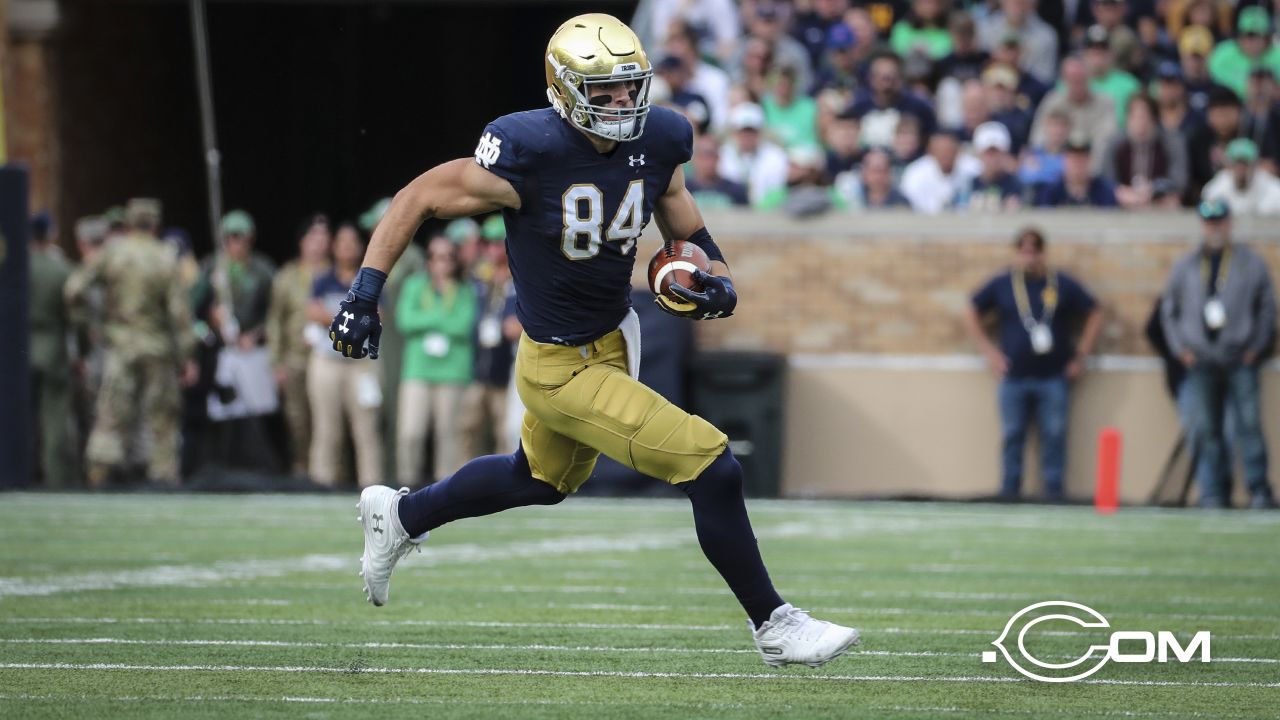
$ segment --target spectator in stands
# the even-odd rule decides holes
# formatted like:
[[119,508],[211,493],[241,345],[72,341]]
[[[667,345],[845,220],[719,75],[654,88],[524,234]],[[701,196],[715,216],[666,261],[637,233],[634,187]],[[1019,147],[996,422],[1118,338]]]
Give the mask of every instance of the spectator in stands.
[[1183,149],[1191,136],[1204,121],[1202,113],[1190,109],[1187,90],[1180,65],[1172,60],[1164,60],[1157,66],[1154,96],[1158,107],[1159,123],[1164,132],[1176,136]]
[[1047,95],[1037,111],[1031,134],[1032,145],[1044,144],[1045,118],[1056,110],[1064,110],[1071,119],[1072,133],[1078,133],[1090,140],[1094,149],[1091,161],[1094,172],[1100,172],[1106,144],[1117,128],[1114,104],[1110,97],[1095,92],[1091,89],[1084,63],[1079,57],[1071,56],[1063,60],[1061,69],[1062,87],[1054,90]]
[[1025,108],[1033,114],[1050,90],[1050,85],[1040,80],[1036,76],[1023,70],[1021,66],[1022,49],[1021,38],[1015,33],[1010,33],[992,50],[990,65],[1000,65],[1014,70],[1018,79],[1017,86],[1018,105]]
[[985,103],[989,110],[991,119],[1000,123],[1008,130],[1011,140],[1011,150],[1015,155],[1019,154],[1029,138],[1033,117],[1029,108],[1019,103],[1019,97],[1017,93],[1017,73],[1012,67],[1001,65],[992,65],[981,75]]
[[[240,350],[251,350],[265,342],[265,327],[275,267],[269,259],[254,250],[255,239],[255,227],[252,217],[244,210],[233,210],[224,216],[219,227],[224,253],[223,257],[211,256],[202,263],[200,279],[193,291],[193,305],[199,305],[203,302],[225,303],[231,308],[237,328],[234,338]],[[229,299],[217,296],[224,288],[231,293]],[[223,325],[223,339],[229,342],[233,339],[227,336],[228,327]]]
[[1010,153],[1011,141],[1007,128],[999,122],[990,121],[979,126],[974,133],[972,145],[981,165],[979,173],[971,180],[966,196],[966,207],[973,212],[1015,210],[1021,206],[1023,187],[1020,181],[1009,169],[1015,164]]
[[[1047,501],[1063,501],[1070,383],[1083,373],[1085,358],[1092,352],[1103,318],[1092,295],[1073,277],[1046,264],[1044,235],[1033,229],[1022,230],[1015,241],[1015,255],[1012,269],[994,277],[975,293],[963,319],[966,330],[982,351],[992,371],[1000,379],[998,393],[1002,430],[1002,471],[1000,497],[1012,500],[1018,497],[1021,487],[1025,439],[1035,413],[1041,448],[1041,472]],[[982,327],[981,316],[994,313],[998,322],[998,345],[990,340]],[[1078,346],[1072,342],[1072,327],[1083,320],[1083,328]]]
[[1019,168],[1019,179],[1035,196],[1044,188],[1058,183],[1062,176],[1066,143],[1071,131],[1070,117],[1064,110],[1058,109],[1048,115],[1046,119],[1044,139],[1042,145],[1026,148],[1022,156]]
[[932,60],[937,60],[950,54],[953,46],[949,25],[948,3],[944,4],[944,0],[911,0],[911,11],[908,16],[899,20],[893,25],[889,40],[890,47],[897,54],[904,57],[914,52],[921,52]]
[[909,163],[919,158],[922,154],[924,145],[920,123],[915,116],[905,116],[898,122],[890,149],[895,172],[899,172]]
[[743,92],[750,101],[757,102],[767,93],[770,74],[775,65],[772,50],[767,41],[754,37],[749,37],[744,43],[744,47],[741,65],[735,68],[734,86],[730,93],[729,106],[735,105],[737,101],[733,96],[735,92]]
[[836,179],[836,189],[847,208],[855,211],[899,208],[910,209],[910,203],[894,184],[893,177],[892,159],[888,152],[878,147],[867,151],[862,160],[859,170],[843,173]]
[[745,184],[728,180],[719,175],[718,166],[720,158],[720,142],[714,135],[704,134],[695,138],[692,162],[692,171],[686,176],[686,186],[701,208],[719,208],[748,205],[747,189]]
[[872,59],[869,72],[869,91],[860,93],[850,111],[860,119],[864,145],[892,145],[896,126],[902,117],[908,115],[916,117],[920,125],[922,136],[931,134],[935,126],[934,112],[926,102],[903,90],[902,60],[894,54],[881,54]]
[[818,67],[830,31],[833,25],[840,22],[844,13],[848,7],[848,0],[812,0],[808,10],[800,13],[795,17],[792,26],[792,34],[805,46],[809,53],[811,67]]
[[1280,72],[1280,47],[1271,42],[1272,24],[1266,9],[1255,5],[1242,9],[1237,19],[1236,39],[1223,41],[1216,46],[1208,60],[1208,69],[1213,81],[1233,89],[1242,99],[1246,93],[1247,79],[1252,68],[1259,65],[1269,68],[1273,73]]
[[1215,86],[1211,92],[1206,117],[1207,122],[1192,135],[1188,144],[1189,156],[1189,178],[1184,204],[1193,205],[1198,203],[1202,189],[1224,166],[1225,147],[1240,134],[1242,122],[1242,104],[1240,98],[1226,86]]
[[463,454],[464,459],[492,453],[505,454],[515,451],[509,446],[503,429],[507,410],[507,391],[515,354],[515,345],[502,333],[502,323],[507,305],[515,296],[505,249],[505,227],[499,214],[484,223],[487,230],[495,220],[494,228],[502,228],[503,236],[486,236],[486,248],[493,274],[489,281],[475,283],[477,316],[473,341],[475,354],[472,383],[466,390],[461,421],[462,437],[467,446]]
[[1047,208],[1072,207],[1112,208],[1117,206],[1114,187],[1104,178],[1091,173],[1091,144],[1086,137],[1073,135],[1067,142],[1064,155],[1062,178],[1056,183],[1042,186],[1034,202],[1035,206]]
[[719,173],[721,177],[746,186],[749,200],[754,205],[768,194],[786,185],[787,180],[788,162],[786,152],[776,144],[763,138],[764,114],[759,106],[752,103],[741,103],[732,109],[729,123],[733,132],[732,141],[721,148],[719,164]]
[[1280,107],[1277,103],[1276,82],[1273,72],[1265,66],[1257,66],[1250,72],[1243,110],[1241,131],[1243,135],[1250,138],[1257,144],[1263,166],[1273,174],[1280,171]]
[[803,144],[787,151],[788,168],[786,185],[766,194],[754,205],[761,210],[783,209],[792,216],[805,217],[819,214],[833,207],[840,197],[827,185],[825,171],[825,156],[819,148]]
[[712,128],[718,131],[723,127],[728,114],[730,82],[729,76],[722,69],[703,61],[698,51],[698,38],[695,30],[685,23],[675,22],[663,47],[666,55],[673,55],[680,58],[686,66],[692,68],[692,75],[687,89],[703,97],[709,105],[711,118]]
[[761,105],[764,112],[766,130],[787,149],[803,146],[814,147],[819,146],[817,115],[817,105],[814,99],[804,94],[797,82],[797,71],[790,66],[779,65],[771,75],[769,91],[762,99]]
[[1207,59],[1214,48],[1214,37],[1206,28],[1199,26],[1190,26],[1182,31],[1178,44],[1179,60],[1188,94],[1188,103],[1192,110],[1202,114],[1207,113],[1210,91],[1215,84],[1209,73]]
[[904,168],[900,184],[901,191],[917,212],[933,214],[962,205],[971,179],[980,172],[980,163],[974,157],[959,154],[960,140],[953,132],[939,131],[930,137],[926,154]]
[[314,344],[308,370],[308,393],[311,401],[312,441],[309,467],[312,481],[327,487],[337,487],[345,443],[345,426],[349,426],[355,453],[357,479],[361,488],[381,484],[383,477],[378,422],[382,393],[376,364],[344,357],[333,350],[326,329],[340,309],[339,304],[346,296],[363,259],[365,247],[363,239],[354,225],[344,222],[335,232],[333,244],[333,265],[330,271],[316,278],[312,289],[309,319],[320,328],[310,334],[322,338]]
[[[851,7],[843,14],[843,23],[851,29],[857,41],[854,52],[860,67],[864,69],[874,56],[891,50],[880,36],[887,31],[892,22],[891,18],[895,13],[893,2],[869,4],[865,7]],[[885,18],[888,25],[882,29],[879,22],[870,15],[873,9],[879,18]],[[861,69],[859,74],[865,74]]]
[[472,219],[468,217],[452,220],[447,224],[444,231],[445,235],[458,249],[458,255],[457,260],[464,273],[469,274],[480,259],[483,245],[481,229],[478,223]]
[[1093,25],[1085,33],[1085,48],[1082,55],[1089,77],[1090,89],[1094,92],[1111,98],[1117,114],[1116,127],[1123,128],[1125,124],[1128,98],[1140,90],[1141,85],[1131,74],[1115,67],[1109,41],[1109,32],[1100,25]]
[[[1106,34],[1106,46],[1111,56],[1112,65],[1130,73],[1138,71],[1141,67],[1145,52],[1136,34],[1125,22],[1131,8],[1125,0],[1092,0],[1091,7],[1096,23],[1095,27],[1102,27]],[[1088,30],[1086,30],[1086,41],[1088,41]],[[1117,99],[1117,106],[1122,102]]]
[[315,280],[329,272],[332,237],[327,216],[316,214],[304,221],[298,240],[299,255],[280,270],[274,281],[265,332],[289,438],[292,472],[301,478],[309,475],[312,421],[307,390],[307,371],[313,344],[325,344],[324,334],[315,335],[320,326],[312,325],[312,337],[308,338],[308,312]]
[[991,109],[988,104],[986,94],[983,83],[979,80],[970,80],[961,88],[960,103],[961,110],[960,114],[961,122],[956,128],[962,139],[967,142],[972,140],[976,128],[991,119]]
[[1185,146],[1178,141],[1177,136],[1164,133],[1158,122],[1155,101],[1145,94],[1140,92],[1129,99],[1124,134],[1112,138],[1107,150],[1103,174],[1114,185],[1118,204],[1127,209],[1150,208],[1164,198],[1178,199],[1186,185],[1187,169]]
[[652,36],[651,45],[662,46],[671,33],[683,31],[676,26],[688,27],[697,39],[697,49],[700,54],[722,60],[728,58],[736,46],[740,32],[740,26],[737,5],[731,0],[654,0],[649,7],[649,20]]
[[1224,153],[1227,166],[1219,172],[1203,189],[1204,200],[1225,202],[1233,216],[1274,215],[1280,214],[1280,179],[1259,166],[1259,154],[1257,146],[1251,139],[1237,138],[1228,144]]
[[940,77],[951,78],[960,83],[979,77],[990,58],[990,54],[979,46],[977,40],[977,28],[971,16],[965,12],[952,12],[950,16],[948,27],[951,43],[951,51],[937,61],[935,69]]
[[665,56],[656,64],[656,75],[666,84],[667,94],[665,102],[686,116],[699,133],[706,133],[710,125],[711,115],[709,106],[705,98],[689,89],[689,83],[692,77],[691,68],[678,56]]
[[1058,56],[1058,37],[1053,28],[1038,17],[1035,12],[1035,0],[999,0],[1000,10],[979,23],[979,44],[990,52],[1010,34],[1021,36],[1022,47],[1026,49],[1021,58],[1021,68],[1043,82],[1053,82]]
[[[767,76],[772,65],[791,67],[796,74],[795,82],[802,92],[810,88],[813,83],[812,65],[807,48],[785,31],[789,14],[787,6],[768,0],[762,0],[754,4],[754,12],[748,13],[746,40],[757,39],[762,40],[770,61],[761,76]],[[737,69],[742,66],[746,43],[742,43],[727,67],[732,68],[735,82],[742,82]]]
[[436,237],[429,242],[427,268],[409,276],[401,293],[396,318],[406,342],[399,395],[397,433],[397,471],[400,485],[413,486],[418,484],[425,464],[426,443],[430,432],[434,461],[431,477],[433,481],[442,479],[453,473],[464,462],[465,440],[461,434],[460,408],[464,391],[472,379],[475,350],[472,343],[477,314],[475,289],[465,279],[456,248],[445,238]]
[[833,179],[841,173],[854,169],[862,161],[863,151],[860,138],[860,124],[856,118],[845,114],[835,118],[828,124],[825,136],[827,150],[825,171],[828,179]]
[[1231,31],[1235,3],[1230,0],[1170,0],[1166,10],[1166,28],[1171,36],[1178,37],[1188,28],[1198,26],[1218,37],[1229,35]]
[[1261,421],[1258,369],[1259,359],[1274,337],[1276,317],[1273,283],[1265,260],[1249,247],[1232,242],[1230,211],[1224,202],[1208,200],[1198,206],[1203,228],[1201,246],[1181,258],[1173,267],[1161,304],[1162,322],[1166,341],[1188,370],[1180,401],[1186,434],[1193,439],[1198,454],[1197,475],[1202,507],[1225,507],[1228,501],[1219,481],[1228,462],[1223,440],[1223,407],[1234,422],[1233,440],[1242,457],[1246,482],[1255,508],[1276,507],[1268,480],[1268,456]]
[[851,103],[855,92],[861,85],[861,59],[858,50],[865,45],[845,23],[835,23],[829,30],[825,55],[812,89],[812,95],[831,90],[841,93],[846,106]]

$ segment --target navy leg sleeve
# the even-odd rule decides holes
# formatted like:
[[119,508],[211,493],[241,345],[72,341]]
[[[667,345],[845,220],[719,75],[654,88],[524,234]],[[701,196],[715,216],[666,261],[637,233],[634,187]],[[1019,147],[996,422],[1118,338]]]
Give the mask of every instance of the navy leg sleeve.
[[567,497],[548,484],[533,477],[522,448],[518,448],[513,454],[484,456],[471,460],[450,477],[405,496],[399,501],[399,516],[402,526],[412,538],[454,520],[491,514],[512,508],[531,505],[554,505]]

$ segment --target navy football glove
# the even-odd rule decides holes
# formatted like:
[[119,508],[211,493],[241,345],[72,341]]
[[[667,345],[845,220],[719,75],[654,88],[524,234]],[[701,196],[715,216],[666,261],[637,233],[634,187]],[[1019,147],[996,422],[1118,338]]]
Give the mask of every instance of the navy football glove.
[[329,336],[333,344],[333,349],[348,357],[360,359],[367,356],[372,359],[378,358],[382,327],[378,311],[377,299],[386,279],[385,273],[371,268],[361,268],[345,300],[340,303],[340,309],[331,324]]
[[670,285],[670,291],[684,300],[695,305],[696,309],[682,315],[696,319],[710,319],[731,317],[736,306],[737,296],[730,278],[706,273],[700,270],[695,270],[692,275],[694,280],[703,285],[703,292],[696,292],[677,284]]

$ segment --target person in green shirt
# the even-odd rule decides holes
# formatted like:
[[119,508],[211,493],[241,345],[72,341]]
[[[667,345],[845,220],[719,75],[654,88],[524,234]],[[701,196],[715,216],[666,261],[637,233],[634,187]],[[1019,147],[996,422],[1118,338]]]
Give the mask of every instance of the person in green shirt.
[[1129,97],[1141,89],[1141,83],[1129,73],[1115,67],[1113,54],[1110,45],[1110,33],[1100,25],[1093,25],[1086,32],[1083,59],[1090,78],[1089,85],[1091,91],[1111,98],[1117,113],[1117,127],[1124,128]]
[[770,89],[762,100],[766,129],[787,149],[802,146],[816,147],[820,145],[817,128],[818,113],[816,101],[800,92],[796,85],[797,70],[791,66],[783,65],[776,69],[770,77]]
[[428,244],[426,269],[410,275],[405,281],[398,299],[395,321],[405,340],[401,381],[398,396],[396,469],[401,485],[416,486],[424,465],[426,440],[430,430],[434,446],[433,480],[443,479],[462,465],[465,440],[461,435],[460,407],[464,391],[472,379],[474,360],[474,329],[477,313],[477,302],[473,286],[465,281],[456,246],[447,237],[435,237]]
[[1236,39],[1220,42],[1208,58],[1208,70],[1214,81],[1232,89],[1243,99],[1246,94],[1247,80],[1251,70],[1258,66],[1265,66],[1280,75],[1280,48],[1271,42],[1271,20],[1264,7],[1252,6],[1241,10],[1238,18]]
[[911,15],[895,23],[890,34],[890,47],[898,55],[904,57],[913,53],[922,51],[930,60],[938,60],[950,54],[953,48],[952,38],[948,26],[948,17],[942,0],[913,0]]
[[[206,259],[201,268],[200,278],[192,291],[192,306],[198,307],[213,294],[215,303],[229,305],[237,325],[235,339],[241,350],[249,351],[265,342],[265,328],[276,267],[267,257],[255,251],[256,230],[252,217],[244,210],[233,210],[223,217],[219,229],[225,253],[221,261],[216,255]],[[229,292],[230,298],[217,297],[224,287]],[[225,285],[217,274],[225,272]]]

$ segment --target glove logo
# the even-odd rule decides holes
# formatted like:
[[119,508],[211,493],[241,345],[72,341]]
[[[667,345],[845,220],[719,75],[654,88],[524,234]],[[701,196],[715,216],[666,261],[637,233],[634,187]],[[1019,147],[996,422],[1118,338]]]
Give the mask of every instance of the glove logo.
[[339,327],[344,335],[349,333],[349,329],[347,322],[355,317],[353,313],[345,311],[340,314],[344,321]]

